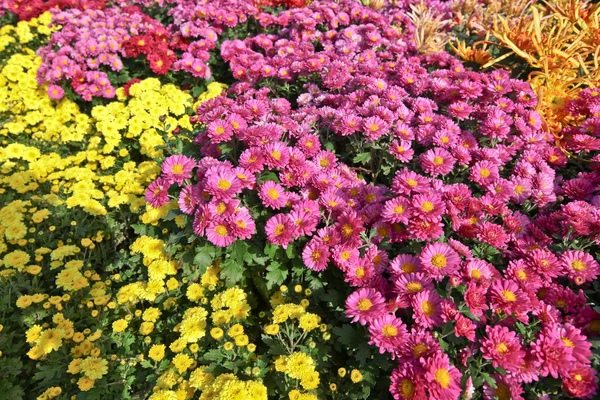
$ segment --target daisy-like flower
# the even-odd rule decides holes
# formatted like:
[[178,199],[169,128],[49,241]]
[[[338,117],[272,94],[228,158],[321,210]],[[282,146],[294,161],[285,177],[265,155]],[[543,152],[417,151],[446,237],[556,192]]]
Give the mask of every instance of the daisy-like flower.
[[48,86],[47,92],[49,97],[54,100],[59,100],[63,98],[64,94],[64,89],[56,84],[52,84]]
[[232,228],[225,222],[215,222],[208,223],[206,230],[206,236],[209,241],[215,245],[219,247],[224,247],[228,246],[234,242],[236,238],[233,234]]
[[519,287],[516,282],[504,279],[493,280],[488,292],[492,308],[497,310],[501,310],[508,315],[526,313],[529,308],[529,299],[525,293]]
[[442,323],[442,319],[441,298],[434,292],[430,290],[424,290],[411,297],[411,304],[414,310],[414,317],[416,324],[424,328],[432,328],[435,326],[440,326]]
[[391,378],[390,392],[395,400],[426,400],[427,398],[425,390],[426,383],[423,378],[424,372],[417,364],[404,363],[399,365],[392,373]]
[[381,354],[385,352],[391,353],[393,358],[395,358],[395,352],[401,343],[405,341],[408,334],[406,327],[400,319],[390,314],[386,314],[376,318],[369,324],[370,339],[369,343],[378,347]]
[[431,398],[438,400],[456,400],[460,394],[460,386],[461,374],[456,367],[451,365],[448,356],[442,353],[434,356],[425,361],[426,365],[424,366],[426,369],[425,377],[428,383],[426,386]]
[[572,353],[572,348],[565,346],[561,338],[556,336],[554,332],[543,331],[538,336],[537,340],[531,343],[532,353],[536,358],[539,365],[539,372],[541,376],[546,377],[549,375],[558,379],[559,375],[568,376],[570,370],[575,363]]
[[267,236],[267,238],[271,244],[282,245],[285,249],[293,239],[296,233],[295,225],[288,214],[277,214],[269,219],[266,224],[265,229]]
[[491,279],[493,275],[492,270],[494,267],[489,263],[483,260],[477,259],[472,259],[467,262],[462,268],[464,277],[469,280],[472,279],[477,281],[481,279]]
[[404,140],[397,141],[399,140],[394,140],[390,145],[390,153],[394,155],[399,161],[404,162],[409,162],[413,157],[415,151],[411,148],[412,142]]
[[233,135],[233,131],[231,125],[229,121],[225,120],[218,119],[210,123],[207,128],[207,134],[210,139],[212,143],[218,143],[225,142],[231,139]]
[[234,171],[231,167],[218,165],[220,166],[214,166],[209,168],[206,173],[206,186],[205,191],[212,195],[218,199],[229,199],[233,197],[241,191],[242,187],[240,180],[237,177]]
[[255,223],[246,207],[240,207],[238,211],[232,214],[228,219],[229,222],[234,235],[238,238],[244,240],[250,239],[256,231]]
[[422,167],[425,172],[433,176],[440,175],[444,176],[452,171],[456,160],[451,153],[444,149],[436,147],[427,151],[418,157]]
[[389,126],[387,122],[381,118],[377,116],[373,116],[363,120],[363,130],[365,135],[369,141],[374,141],[387,133],[389,129]]
[[169,188],[172,182],[167,179],[163,178],[159,178],[152,182],[146,191],[145,196],[146,201],[154,208],[158,208],[165,204],[169,202],[168,193]]
[[386,222],[393,223],[408,223],[409,219],[411,215],[411,207],[407,199],[400,196],[393,199],[387,201],[384,206],[381,216]]
[[496,387],[494,388],[485,381],[483,391],[484,391],[484,400],[504,399],[517,400],[521,400],[524,398],[520,395],[524,392],[520,382],[512,376],[497,374],[493,374],[492,377],[496,383]]
[[254,174],[261,171],[264,167],[265,159],[263,155],[263,150],[257,147],[250,147],[242,152],[239,158],[239,165],[244,168],[250,173]]
[[412,255],[406,254],[400,254],[391,261],[389,266],[390,270],[393,275],[398,276],[411,273],[420,272],[422,270],[420,261],[419,261],[418,257]]
[[181,191],[179,196],[178,203],[180,209],[184,214],[193,215],[196,206],[198,202],[199,195],[198,191],[194,185],[186,185]]
[[366,286],[369,281],[375,276],[375,269],[372,263],[368,260],[364,258],[361,258],[356,262],[348,265],[344,271],[345,277],[345,281],[351,286],[357,287],[361,287]]
[[596,370],[592,367],[580,365],[575,365],[567,374],[563,375],[563,382],[565,391],[571,396],[575,398],[591,399],[594,398],[598,390],[598,379]]
[[354,211],[350,210],[345,212],[339,216],[335,226],[340,234],[341,241],[344,244],[350,245],[359,244],[360,240],[360,233],[365,230],[362,221]]
[[550,250],[542,249],[536,249],[527,253],[526,262],[529,267],[543,278],[555,278],[561,275],[561,264],[556,257]]
[[470,179],[474,182],[478,183],[479,185],[486,186],[491,184],[499,178],[499,170],[497,165],[490,161],[484,160],[478,162],[474,164],[470,171]]
[[307,244],[304,249],[302,253],[302,258],[306,267],[312,270],[317,271],[324,271],[327,267],[327,263],[329,262],[330,254],[328,246],[324,244],[321,240],[317,238],[312,238]]
[[392,182],[392,191],[397,194],[406,195],[414,193],[421,193],[425,192],[429,189],[428,182],[427,178],[405,168],[405,169],[398,171]]
[[181,155],[174,155],[166,158],[162,164],[162,173],[168,180],[182,184],[185,179],[190,179],[192,175],[191,173],[193,169],[196,165],[196,161],[194,159]]
[[352,322],[357,322],[364,326],[385,312],[385,298],[376,290],[372,288],[360,288],[349,296],[346,301],[346,315],[350,318],[352,318]]
[[433,291],[435,289],[432,281],[428,278],[426,274],[421,272],[417,272],[415,273],[410,273],[398,275],[394,282],[393,282],[396,293],[409,299],[411,297],[425,290]]
[[414,216],[417,215],[423,219],[432,221],[436,221],[447,210],[441,197],[433,193],[429,193],[425,194],[421,194],[414,196],[411,203]]
[[486,337],[481,340],[481,347],[483,358],[490,360],[495,368],[500,367],[505,369],[506,371],[511,372],[519,370],[524,361],[525,352],[522,347],[520,341],[514,332],[505,327],[497,326],[492,327],[488,325],[486,328]]
[[273,142],[275,143],[270,143],[265,146],[263,152],[265,158],[265,162],[268,168],[273,169],[280,168],[284,168],[288,163],[290,159],[290,150],[284,143],[280,142]]
[[591,344],[581,332],[581,330],[570,324],[560,325],[556,324],[551,324],[546,329],[553,329],[553,336],[556,336],[560,338],[565,346],[571,349],[573,357],[578,363],[585,364],[589,364],[592,356],[591,348]]
[[564,270],[570,279],[574,281],[576,284],[580,285],[586,282],[594,281],[600,273],[600,264],[588,253],[577,250],[568,250],[563,253],[560,259],[560,262]]
[[435,280],[441,280],[446,276],[450,276],[460,269],[460,258],[457,252],[445,243],[432,243],[425,246],[420,255],[419,260],[424,270],[430,274]]
[[[353,246],[338,244],[333,247],[332,252],[332,258],[336,266],[343,271],[346,271],[350,266],[358,263],[360,258],[360,253],[357,247]],[[334,231],[332,235],[339,235],[338,231]]]
[[286,193],[284,188],[279,184],[273,181],[266,181],[260,186],[259,191],[259,196],[263,202],[264,205],[270,208],[275,209],[279,209],[285,206],[288,200],[288,197]]

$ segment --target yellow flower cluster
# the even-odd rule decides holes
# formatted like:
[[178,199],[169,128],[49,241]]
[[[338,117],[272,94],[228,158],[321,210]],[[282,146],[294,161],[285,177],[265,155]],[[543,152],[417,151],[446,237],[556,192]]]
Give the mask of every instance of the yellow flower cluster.
[[275,362],[276,371],[284,373],[292,378],[300,380],[300,385],[306,390],[316,389],[320,382],[320,378],[319,374],[315,369],[315,361],[309,356],[300,352],[295,352],[288,356],[280,356]]
[[52,17],[50,12],[45,12],[39,16],[28,21],[20,21],[15,25],[7,24],[1,27],[0,28],[0,55],[7,50],[23,50],[23,46],[35,41],[49,36],[57,27],[49,27]]

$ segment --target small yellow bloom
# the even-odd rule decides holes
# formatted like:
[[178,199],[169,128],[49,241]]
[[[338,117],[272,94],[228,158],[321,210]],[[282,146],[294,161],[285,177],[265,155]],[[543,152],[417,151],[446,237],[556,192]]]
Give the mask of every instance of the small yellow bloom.
[[351,372],[350,376],[353,383],[357,383],[362,381],[363,377],[361,372],[359,370],[355,369],[354,368]]

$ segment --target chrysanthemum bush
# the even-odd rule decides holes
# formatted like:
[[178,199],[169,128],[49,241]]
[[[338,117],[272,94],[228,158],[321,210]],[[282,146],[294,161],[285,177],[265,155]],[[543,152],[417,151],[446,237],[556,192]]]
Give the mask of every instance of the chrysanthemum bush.
[[[25,22],[2,31],[0,52],[7,55],[0,74],[1,195],[0,372],[0,390],[17,398],[261,399],[321,399],[594,398],[597,394],[599,316],[597,284],[600,230],[597,112],[600,104],[597,88],[584,89],[566,107],[575,123],[563,131],[560,144],[545,128],[533,89],[504,70],[475,73],[447,53],[419,54],[418,28],[409,19],[410,2],[315,1],[303,8],[291,9],[244,1],[193,2],[179,0],[73,4],[66,2],[42,15],[43,6],[18,14]],[[17,1],[3,6],[14,13]],[[449,8],[432,0],[428,7]]]

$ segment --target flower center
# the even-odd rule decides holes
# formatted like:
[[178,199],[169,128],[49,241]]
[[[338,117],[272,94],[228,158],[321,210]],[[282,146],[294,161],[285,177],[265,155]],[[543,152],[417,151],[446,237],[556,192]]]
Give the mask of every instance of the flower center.
[[368,299],[367,298],[363,298],[359,300],[358,305],[358,309],[361,311],[366,311],[370,310],[372,306],[372,302]]
[[171,172],[174,174],[182,174],[184,170],[182,165],[178,163],[171,167]]
[[321,258],[321,251],[317,250],[311,254],[311,259],[316,262],[320,260]]
[[420,356],[425,353],[428,349],[426,345],[422,343],[417,343],[419,344],[414,345],[412,351],[414,356],[416,357]]
[[223,134],[225,131],[224,127],[220,126],[218,126],[215,130],[215,132],[219,135]]
[[397,328],[391,325],[387,324],[385,324],[382,330],[383,335],[386,337],[395,337],[398,335],[398,331]]
[[451,378],[449,374],[447,369],[443,368],[438,368],[440,369],[437,369],[434,375],[435,376],[435,380],[445,389],[449,387],[450,386]]
[[217,186],[219,189],[224,190],[228,190],[231,186],[231,182],[225,179],[222,179],[218,181]]
[[405,379],[401,381],[399,388],[401,392],[404,399],[409,399],[413,397],[415,392],[415,387],[413,383],[408,379]]
[[519,270],[516,275],[519,280],[523,280],[523,281],[527,279],[527,275],[525,271],[521,270]]
[[409,282],[406,286],[407,291],[411,293],[417,293],[421,291],[422,289],[423,288],[421,283],[419,282]]
[[471,277],[477,280],[479,280],[480,279],[482,274],[481,273],[479,270],[475,269],[471,271]]
[[225,203],[219,203],[216,207],[216,211],[219,215],[223,214],[226,210],[226,206]]
[[268,190],[268,193],[267,193],[270,198],[274,200],[277,200],[280,196],[279,192],[276,189],[272,188]]
[[424,201],[422,205],[421,203],[421,209],[426,212],[432,212],[435,207],[431,201]]
[[447,264],[447,260],[445,256],[441,254],[435,254],[431,259],[431,264],[435,267],[439,269],[444,268]]
[[344,238],[347,238],[351,236],[353,232],[352,226],[349,224],[344,224],[341,230],[341,232]]
[[324,168],[328,166],[329,164],[329,160],[325,158],[324,158],[319,161],[320,166]]
[[406,181],[408,185],[412,187],[416,187],[418,184],[419,183],[415,180],[413,179],[409,179]]
[[406,263],[401,266],[401,270],[406,273],[410,273],[415,272],[416,268],[414,264],[410,263]]
[[429,317],[433,315],[435,311],[435,308],[432,302],[426,300],[421,303],[421,309],[424,314]]
[[219,236],[223,237],[227,235],[228,233],[227,227],[223,225],[217,225],[215,229],[215,231]]
[[491,173],[489,169],[485,168],[482,168],[480,171],[480,177],[483,178],[487,178],[489,177]]
[[501,293],[504,299],[509,302],[514,302],[516,301],[516,297],[515,293],[509,290],[503,290]]
[[282,235],[285,230],[285,226],[282,224],[280,224],[276,226],[274,230],[275,235],[278,236]]
[[358,267],[355,271],[356,278],[357,277],[361,279],[365,276],[365,269],[362,267]]
[[562,337],[561,339],[566,347],[574,348],[575,346],[573,342],[569,339],[565,337]]
[[573,262],[572,260],[571,267],[576,271],[582,271],[586,269],[585,263],[579,260],[574,260]]
[[280,160],[281,156],[281,153],[278,151],[272,151],[270,154],[274,159],[279,160]]
[[342,251],[340,255],[341,259],[345,261],[346,261],[350,258],[351,254],[349,251]]
[[496,350],[499,354],[503,354],[507,352],[508,350],[508,348],[505,343],[501,343],[497,345]]
[[438,156],[436,156],[435,158],[434,156],[433,162],[436,166],[437,164],[438,166],[443,164],[444,160],[442,157]]

